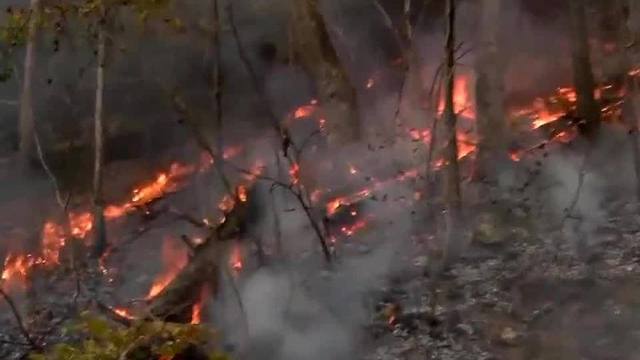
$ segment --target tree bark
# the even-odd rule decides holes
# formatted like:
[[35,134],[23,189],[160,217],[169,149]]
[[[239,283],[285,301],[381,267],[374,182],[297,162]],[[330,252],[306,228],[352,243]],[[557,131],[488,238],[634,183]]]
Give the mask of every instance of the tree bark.
[[573,72],[574,84],[576,89],[577,99],[577,115],[582,121],[580,129],[583,133],[589,137],[594,137],[600,126],[601,119],[599,106],[594,97],[595,83],[590,56],[590,49],[588,41],[588,32],[586,20],[586,6],[584,0],[570,0],[571,42]]
[[101,3],[101,17],[98,22],[97,57],[96,82],[94,125],[94,164],[93,185],[94,205],[94,248],[93,255],[97,258],[101,257],[107,246],[106,229],[104,214],[103,181],[104,153],[104,96],[106,56],[106,10]]
[[445,66],[445,95],[444,124],[446,144],[443,157],[447,164],[444,171],[445,185],[446,225],[447,229],[444,265],[447,266],[459,256],[462,249],[461,224],[462,214],[461,193],[460,189],[457,140],[456,136],[457,118],[454,107],[455,49],[455,35],[456,5],[455,0],[447,0],[446,13],[446,34],[445,51],[446,55]]
[[485,181],[491,184],[496,183],[500,167],[507,159],[506,128],[504,106],[504,78],[502,62],[499,55],[498,46],[501,0],[482,0],[482,15],[480,35],[480,43],[476,63],[476,98],[478,145],[478,152],[476,160],[476,170],[474,176],[476,180]]
[[31,158],[34,148],[34,120],[33,97],[33,80],[35,68],[36,56],[36,39],[38,31],[38,23],[41,12],[41,5],[40,0],[31,0],[30,5],[30,15],[28,27],[28,37],[25,52],[22,88],[19,113],[19,152],[20,164],[24,172],[28,169]]
[[357,96],[355,88],[351,85],[345,68],[341,63],[336,50],[331,41],[329,33],[319,7],[319,0],[292,0],[292,32],[294,53],[296,58],[309,75],[315,79],[318,99],[322,109],[322,116],[327,122],[328,137],[330,142],[336,144],[343,144],[351,142],[359,138],[361,130],[359,124],[357,108]]
[[[640,112],[640,84],[636,76],[626,76],[626,87],[627,89],[625,103],[628,103],[625,121],[629,127],[629,136],[636,179],[636,195],[637,201],[640,201],[640,137],[638,119]],[[624,61],[630,71],[633,69],[637,59],[638,49],[637,39],[640,34],[640,1],[634,0],[627,0],[623,2],[621,11],[623,16],[627,16],[622,23],[623,30],[620,35],[620,42],[624,49]],[[631,45],[628,48],[624,45]],[[624,8],[626,5],[626,15]]]

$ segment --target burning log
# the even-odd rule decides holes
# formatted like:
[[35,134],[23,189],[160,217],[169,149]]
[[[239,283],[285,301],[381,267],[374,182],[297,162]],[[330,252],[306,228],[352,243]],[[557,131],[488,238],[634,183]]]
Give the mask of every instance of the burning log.
[[179,272],[173,280],[150,301],[148,312],[152,318],[158,318],[166,321],[182,323],[188,323],[192,321],[193,309],[201,300],[201,291],[204,286],[208,285],[215,294],[217,287],[217,280],[220,268],[224,266],[223,259],[231,244],[230,240],[240,234],[243,230],[248,206],[247,202],[237,197],[233,208],[225,216],[225,220],[219,226],[212,228],[208,237],[202,244],[194,247],[194,254],[187,265]]

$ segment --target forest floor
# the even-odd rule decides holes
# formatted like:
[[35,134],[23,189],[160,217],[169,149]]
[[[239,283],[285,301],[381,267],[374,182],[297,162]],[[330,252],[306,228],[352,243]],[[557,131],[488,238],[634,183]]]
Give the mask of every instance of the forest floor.
[[[640,342],[640,206],[632,203],[612,204],[607,227],[597,235],[598,241],[588,250],[591,255],[578,258],[573,242],[564,240],[560,231],[540,232],[534,236],[523,229],[516,229],[500,243],[475,243],[472,250],[436,282],[428,274],[399,281],[386,291],[385,302],[399,305],[405,313],[393,325],[378,327],[372,345],[376,349],[366,356],[367,360],[426,359],[563,359],[639,359]],[[437,299],[432,297],[435,288]]]

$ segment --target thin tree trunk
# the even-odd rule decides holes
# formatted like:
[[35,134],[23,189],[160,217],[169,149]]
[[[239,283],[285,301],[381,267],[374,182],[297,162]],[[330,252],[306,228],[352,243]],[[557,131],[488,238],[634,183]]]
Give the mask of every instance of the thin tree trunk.
[[477,127],[479,142],[474,179],[484,181],[492,184],[496,183],[499,169],[506,159],[507,155],[504,103],[502,63],[498,51],[498,39],[500,28],[500,9],[502,4],[502,0],[482,0],[482,17],[480,35],[480,43],[476,64],[476,93]]
[[318,97],[327,126],[329,141],[335,144],[345,144],[357,139],[360,135],[360,129],[357,110],[357,96],[356,91],[350,83],[346,70],[341,63],[336,50],[331,41],[327,26],[321,14],[319,0],[292,0],[292,32],[295,57],[316,83]]
[[445,184],[446,223],[447,229],[444,265],[448,265],[460,255],[462,245],[462,241],[460,228],[462,215],[461,193],[460,188],[458,159],[458,151],[456,135],[456,128],[457,118],[454,107],[455,48],[455,30],[456,8],[455,0],[447,0],[446,15],[447,24],[445,50],[446,54],[445,85],[445,97],[444,122],[446,145],[444,152],[444,158],[446,162],[446,167],[444,172]]
[[[629,138],[632,152],[636,181],[636,195],[637,201],[640,201],[640,137],[638,121],[638,117],[640,114],[640,92],[638,80],[632,76],[627,76],[626,83],[627,90],[625,103],[628,103],[625,119],[629,127]],[[634,0],[627,0],[626,4],[622,3],[621,16],[627,16],[621,27],[623,28],[620,34],[620,41],[624,47],[629,37],[631,46],[623,49],[624,53],[624,60],[626,67],[630,70],[634,68],[636,58],[638,51],[637,44],[633,42],[638,38],[640,31],[640,1]],[[627,13],[625,14],[624,7],[626,6]]]
[[34,120],[33,97],[33,81],[36,58],[36,40],[38,29],[38,23],[41,11],[41,7],[40,0],[31,0],[30,7],[30,15],[28,33],[24,63],[24,69],[19,114],[19,146],[20,164],[24,172],[28,169],[30,160],[34,149]]
[[580,128],[583,133],[590,137],[594,136],[600,126],[600,110],[594,96],[595,86],[595,82],[590,57],[590,50],[588,40],[588,32],[586,20],[585,0],[570,0],[571,36],[571,42],[574,84],[576,89],[577,99],[577,115],[582,121]]
[[94,257],[100,257],[106,249],[107,245],[106,230],[104,215],[103,182],[104,150],[104,101],[105,70],[106,52],[106,12],[102,4],[101,14],[102,18],[98,23],[98,39],[96,81],[94,124],[94,148],[94,174],[93,182],[94,204]]

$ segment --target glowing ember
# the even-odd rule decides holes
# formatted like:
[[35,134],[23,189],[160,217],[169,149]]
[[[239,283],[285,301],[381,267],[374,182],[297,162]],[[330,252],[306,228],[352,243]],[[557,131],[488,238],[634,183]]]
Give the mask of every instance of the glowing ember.
[[248,198],[247,189],[245,186],[241,185],[237,187],[237,193],[238,199],[242,202],[246,202]]
[[242,250],[239,244],[235,243],[231,250],[229,260],[229,265],[231,268],[235,273],[239,273],[243,268],[244,267],[242,254]]
[[234,208],[235,204],[235,200],[229,195],[225,195],[218,205],[218,208],[224,213],[228,213]]
[[523,152],[515,151],[511,151],[509,154],[509,156],[512,161],[517,162],[521,161],[522,158],[524,154]]
[[158,295],[175,277],[178,273],[186,264],[188,260],[188,253],[184,246],[170,237],[165,237],[163,242],[162,251],[162,256],[164,268],[163,272],[155,279],[148,293],[147,298],[150,299]]
[[131,312],[128,309],[124,308],[117,307],[113,309],[114,313],[115,313],[120,316],[131,320],[135,319],[135,318]]
[[349,204],[346,197],[341,197],[343,198],[337,198],[328,202],[326,205],[326,210],[327,216],[331,216],[334,215],[341,206]]
[[375,79],[371,78],[370,77],[367,81],[366,86],[367,89],[372,89],[375,84]]
[[345,226],[341,227],[341,232],[345,235],[349,237],[353,236],[355,233],[365,228],[367,224],[367,221],[363,220],[361,220],[350,226]]
[[310,104],[303,105],[294,110],[293,115],[293,119],[297,120],[311,117],[316,111],[317,109],[317,105],[312,103]]
[[298,164],[297,163],[293,163],[295,164],[292,164],[289,170],[289,174],[291,179],[292,184],[296,185],[299,181],[299,176],[300,168]]

